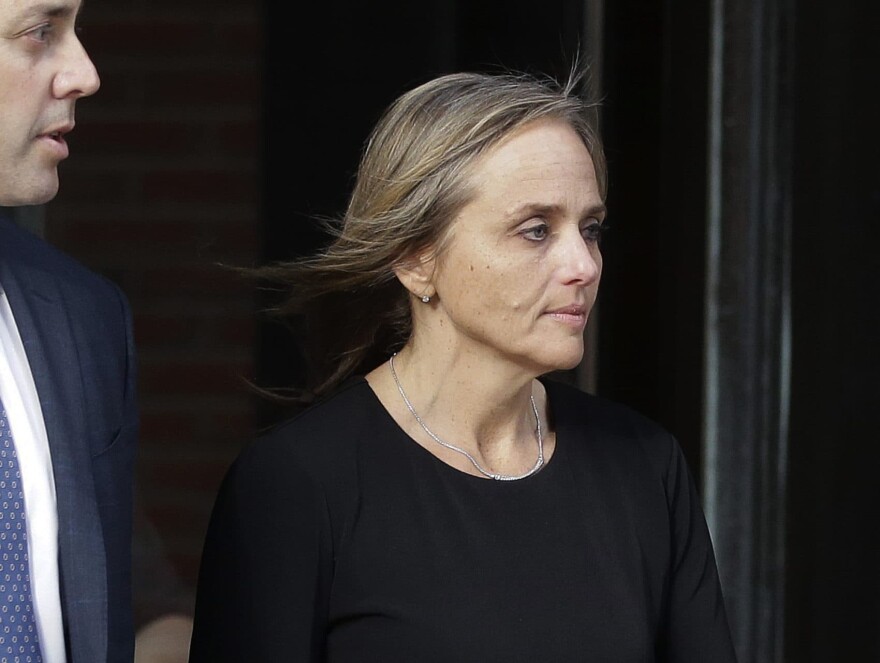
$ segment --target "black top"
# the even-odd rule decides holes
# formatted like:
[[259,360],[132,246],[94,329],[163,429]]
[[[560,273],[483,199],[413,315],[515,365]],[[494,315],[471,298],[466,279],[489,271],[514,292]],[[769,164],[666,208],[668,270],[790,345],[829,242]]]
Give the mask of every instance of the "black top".
[[624,662],[728,663],[735,660],[706,523],[680,448],[667,432],[629,409],[547,380],[557,450],[541,472],[520,481],[502,482],[471,476],[447,465],[406,435],[389,415],[363,378],[356,378],[333,395],[244,449],[224,480],[209,525],[198,585],[191,662],[467,663]]

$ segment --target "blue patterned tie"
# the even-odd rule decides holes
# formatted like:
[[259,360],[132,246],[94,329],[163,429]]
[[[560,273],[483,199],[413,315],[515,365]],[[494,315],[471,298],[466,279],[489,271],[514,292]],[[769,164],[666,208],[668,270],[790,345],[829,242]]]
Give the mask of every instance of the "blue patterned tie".
[[28,554],[27,533],[23,489],[16,451],[5,408],[0,400],[0,663],[37,663],[42,661],[33,608]]

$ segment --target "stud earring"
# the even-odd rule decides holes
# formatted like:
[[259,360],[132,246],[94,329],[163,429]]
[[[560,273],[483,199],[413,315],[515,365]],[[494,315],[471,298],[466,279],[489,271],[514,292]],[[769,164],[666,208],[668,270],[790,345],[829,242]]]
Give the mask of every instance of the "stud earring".
[[421,301],[426,304],[430,302],[431,298],[429,295],[424,295],[421,297]]

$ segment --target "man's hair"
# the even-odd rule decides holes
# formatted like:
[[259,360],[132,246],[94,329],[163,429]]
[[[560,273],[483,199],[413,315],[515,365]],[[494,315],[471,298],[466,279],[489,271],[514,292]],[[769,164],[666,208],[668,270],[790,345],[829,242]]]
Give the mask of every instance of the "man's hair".
[[288,297],[274,312],[284,320],[304,313],[308,346],[306,354],[311,370],[309,395],[318,396],[330,391],[352,373],[371,371],[405,343],[412,330],[409,292],[397,280],[394,269],[426,251],[442,255],[451,222],[475,194],[471,176],[476,160],[530,122],[547,119],[564,121],[576,131],[591,155],[603,199],[607,188],[606,163],[595,120],[597,104],[577,92],[586,72],[574,68],[563,84],[551,78],[521,73],[454,73],[437,77],[401,95],[383,113],[365,145],[347,210],[341,219],[326,225],[333,241],[315,256],[258,268],[257,275],[283,287]]

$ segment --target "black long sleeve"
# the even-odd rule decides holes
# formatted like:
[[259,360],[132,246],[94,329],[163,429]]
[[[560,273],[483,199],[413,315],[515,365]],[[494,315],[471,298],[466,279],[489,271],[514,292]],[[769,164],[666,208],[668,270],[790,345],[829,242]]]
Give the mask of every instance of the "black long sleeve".
[[557,440],[555,453],[541,472],[520,481],[497,482],[468,475],[445,464],[406,436],[377,400],[365,381],[355,379],[334,396],[252,444],[234,464],[218,496],[205,546],[198,588],[191,663],[212,661],[365,663],[572,662],[731,663],[735,661],[709,535],[694,485],[679,446],[667,432],[629,409],[554,383],[547,383]]

